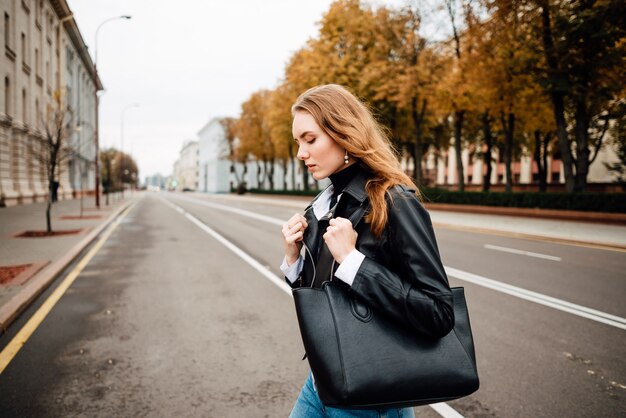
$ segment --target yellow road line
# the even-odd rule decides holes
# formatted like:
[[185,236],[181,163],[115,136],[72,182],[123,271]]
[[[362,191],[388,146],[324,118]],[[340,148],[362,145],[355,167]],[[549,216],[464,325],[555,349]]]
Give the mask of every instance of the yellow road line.
[[67,276],[9,343],[0,354],[0,375],[4,370],[23,346],[59,300],[103,245],[123,219],[135,205],[133,203],[118,217],[94,246],[78,263],[72,271]]

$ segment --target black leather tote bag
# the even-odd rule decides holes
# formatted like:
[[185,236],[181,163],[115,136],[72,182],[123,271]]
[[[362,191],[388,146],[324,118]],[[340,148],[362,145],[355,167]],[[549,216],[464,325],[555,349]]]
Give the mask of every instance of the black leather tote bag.
[[293,293],[301,334],[320,399],[325,405],[333,407],[361,408],[406,407],[447,401],[471,394],[479,388],[474,348],[468,313],[463,288],[452,288],[454,305],[455,323],[453,330],[443,338],[435,339],[420,335],[401,324],[397,324],[371,309],[348,290],[349,286],[337,281],[324,282],[322,288],[296,288]]

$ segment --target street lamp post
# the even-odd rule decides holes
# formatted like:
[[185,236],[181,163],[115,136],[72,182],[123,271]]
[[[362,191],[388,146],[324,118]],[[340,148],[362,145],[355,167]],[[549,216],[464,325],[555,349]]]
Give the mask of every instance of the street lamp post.
[[[98,85],[98,74],[97,67],[98,57],[97,53],[98,33],[101,27],[105,24],[111,21],[121,19],[131,19],[131,15],[121,15],[123,16],[118,16],[107,19],[100,23],[96,30],[95,36],[94,53],[94,80],[95,88],[94,92],[95,104],[95,128],[94,132],[95,150],[95,199],[96,207],[100,209],[100,184],[99,161],[99,108]],[[108,198],[107,203],[108,205]]]
[[128,105],[122,110],[121,117],[121,122],[120,126],[121,132],[120,131],[121,145],[121,167],[120,167],[122,191],[122,199],[124,196],[124,185],[123,181],[125,172],[125,166],[124,162],[125,158],[124,153],[124,119],[126,111],[132,108],[140,107],[138,103],[133,103]]

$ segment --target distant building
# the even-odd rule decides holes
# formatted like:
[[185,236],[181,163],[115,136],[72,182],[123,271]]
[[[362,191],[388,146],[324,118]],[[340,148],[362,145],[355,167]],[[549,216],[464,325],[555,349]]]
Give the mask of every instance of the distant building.
[[192,140],[184,141],[178,160],[174,164],[171,187],[175,190],[182,191],[195,191],[198,187],[198,141]]
[[102,88],[99,80],[94,79],[93,64],[77,25],[65,0],[3,1],[0,8],[4,17],[4,27],[0,34],[5,52],[0,58],[0,70],[3,75],[3,94],[0,98],[0,205],[11,205],[45,200],[48,193],[48,185],[44,167],[33,157],[32,146],[44,138],[44,117],[47,107],[53,104],[54,92],[59,91],[71,114],[70,138],[65,143],[73,149],[73,156],[60,167],[56,176],[60,184],[58,194],[59,199],[68,198],[87,190],[93,192],[95,185],[95,146],[94,137],[95,115],[95,91]]
[[[198,133],[199,152],[198,161],[199,176],[198,183],[198,191],[212,193],[225,193],[237,187],[240,182],[245,184],[246,188],[261,189],[270,189],[269,173],[271,166],[255,159],[251,156],[246,163],[232,163],[229,157],[229,146],[221,122],[222,118],[213,118]],[[274,165],[273,176],[275,190],[302,190],[302,169],[299,161],[294,158],[294,165],[289,161],[283,163],[279,162]],[[323,187],[329,183],[327,180],[317,183],[309,176],[310,187]],[[236,137],[233,144],[236,148],[238,141]]]
[[229,150],[223,127],[220,122],[222,118],[214,118],[205,125],[198,133],[198,171],[199,175],[198,184],[198,191],[214,193],[226,193],[230,191],[230,169]]
[[167,182],[167,177],[164,176],[159,173],[158,173],[151,176],[146,176],[145,181],[145,185],[148,189],[152,189],[153,190],[158,188],[159,190],[163,190],[166,188]]

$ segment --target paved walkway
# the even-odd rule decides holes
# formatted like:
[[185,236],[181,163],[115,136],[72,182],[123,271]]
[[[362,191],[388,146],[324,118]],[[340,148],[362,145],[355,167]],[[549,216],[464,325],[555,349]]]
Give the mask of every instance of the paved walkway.
[[[42,238],[14,238],[15,234],[27,230],[44,230],[46,226],[45,219],[45,203],[36,203],[0,209],[0,267],[35,263],[34,269],[40,268],[32,277],[23,283],[0,284],[0,330],[5,329],[34,298],[49,285],[52,281],[98,234],[110,222],[135,199],[141,198],[141,193],[126,194],[126,199],[113,199],[108,207],[102,198],[100,210],[95,209],[94,197],[84,198],[83,219],[65,218],[80,216],[80,200],[67,200],[54,203],[52,211],[53,230],[83,229],[79,234]],[[626,252],[626,226],[558,220],[431,210],[431,218],[436,226],[491,232],[577,243],[604,246]],[[211,195],[220,199],[252,201],[290,207],[301,211],[310,199],[309,197],[279,197],[264,195]],[[188,196],[207,198],[205,194],[189,192]]]
[[[101,199],[101,208],[96,210],[94,197],[84,197],[83,202],[83,215],[81,219],[81,199],[64,200],[54,203],[51,212],[52,231],[81,230],[76,234],[31,238],[20,238],[14,236],[25,231],[46,231],[46,202],[41,202],[14,206],[0,209],[0,267],[32,265],[23,274],[4,284],[0,283],[0,332],[6,328],[28,304],[50,284],[60,271],[72,261],[97,235],[135,196],[126,195],[126,199],[111,198],[108,206]],[[22,277],[28,280],[20,283]]]

